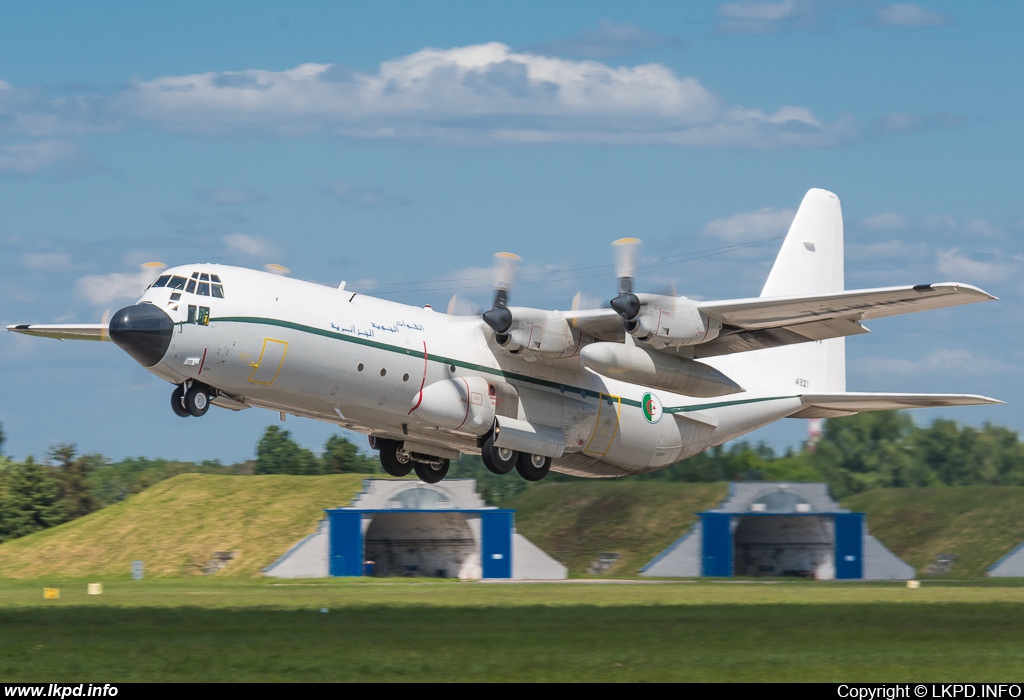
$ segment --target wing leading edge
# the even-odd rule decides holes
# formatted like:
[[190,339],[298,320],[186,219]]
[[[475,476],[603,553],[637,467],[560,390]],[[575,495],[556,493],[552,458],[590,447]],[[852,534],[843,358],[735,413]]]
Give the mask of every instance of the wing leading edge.
[[60,340],[78,340],[109,341],[107,323],[95,323],[91,324],[22,324],[8,325],[6,330],[32,336],[54,338]]

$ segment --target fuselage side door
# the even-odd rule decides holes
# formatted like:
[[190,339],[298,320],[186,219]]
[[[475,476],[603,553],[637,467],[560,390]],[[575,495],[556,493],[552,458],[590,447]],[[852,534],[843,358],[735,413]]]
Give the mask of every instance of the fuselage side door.
[[259,359],[249,364],[253,369],[248,379],[249,382],[266,386],[272,385],[276,379],[282,367],[287,353],[288,342],[280,340],[265,338]]
[[609,450],[619,429],[619,421],[621,410],[621,397],[604,394],[599,394],[599,400],[598,413],[594,429],[584,449],[584,453],[595,456],[604,456]]

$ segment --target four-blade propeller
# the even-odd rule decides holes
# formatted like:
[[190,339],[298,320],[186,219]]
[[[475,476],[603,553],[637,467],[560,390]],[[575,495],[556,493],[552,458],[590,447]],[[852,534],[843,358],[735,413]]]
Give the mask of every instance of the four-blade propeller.
[[513,320],[511,311],[507,307],[511,288],[514,282],[521,260],[519,256],[512,253],[503,252],[495,254],[495,294],[492,307],[482,315],[484,322],[495,331],[497,340],[500,344],[504,342],[502,337],[511,329]]
[[621,238],[612,243],[615,260],[615,270],[618,281],[618,295],[610,301],[611,308],[622,317],[624,327],[627,332],[633,331],[636,326],[636,319],[641,309],[641,303],[634,291],[636,260],[641,240],[636,238]]

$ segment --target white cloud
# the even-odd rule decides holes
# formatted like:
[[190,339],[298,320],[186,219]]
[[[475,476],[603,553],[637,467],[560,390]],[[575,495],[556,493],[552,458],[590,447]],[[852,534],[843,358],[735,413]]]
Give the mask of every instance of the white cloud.
[[237,253],[254,258],[266,260],[279,258],[281,254],[277,246],[265,239],[240,233],[233,233],[223,237],[223,241],[230,252]]
[[607,20],[602,20],[596,29],[584,29],[572,36],[564,39],[532,45],[525,51],[546,55],[559,55],[580,58],[607,58],[627,55],[638,51],[658,48],[664,46],[681,46],[682,42],[677,38],[644,29],[630,22],[617,23]]
[[513,51],[500,42],[447,49],[428,48],[381,64],[376,72],[353,72],[336,65],[309,63],[284,71],[252,70],[169,76],[134,83],[110,102],[112,111],[171,130],[213,133],[244,130],[298,135],[326,129],[351,138],[384,139],[396,138],[465,143],[514,142],[652,143],[749,148],[829,145],[857,133],[851,117],[832,124],[821,123],[806,107],[790,106],[771,111],[726,105],[693,77],[679,77],[660,63],[618,68],[594,61],[579,61]]
[[891,240],[865,244],[847,242],[845,247],[847,260],[872,260],[898,258],[903,262],[925,259],[930,261],[932,257],[932,249],[925,243],[908,244],[900,240]]
[[854,370],[862,374],[901,375],[946,372],[956,372],[960,374],[982,374],[1017,371],[1019,367],[998,359],[976,354],[964,349],[949,349],[939,348],[918,359],[913,360],[892,358],[862,358],[851,363]]
[[717,31],[724,33],[746,33],[759,34],[775,32],[795,27],[811,25],[816,18],[818,8],[812,0],[782,0],[777,2],[759,1],[725,2],[719,4],[716,9],[719,20]]
[[952,19],[946,14],[924,8],[914,3],[908,2],[898,2],[878,9],[871,18],[871,23],[880,26],[907,27],[931,27],[948,25],[952,23]]
[[777,209],[766,207],[756,211],[736,214],[728,217],[717,218],[707,223],[702,230],[702,234],[709,237],[718,238],[728,242],[743,242],[767,238],[783,234],[787,231],[795,215],[795,209]]
[[995,281],[1002,281],[1014,275],[1019,267],[1021,261],[1019,256],[1014,256],[1008,259],[1002,258],[992,262],[986,262],[975,260],[962,253],[956,248],[937,252],[936,267],[941,273],[950,277],[955,281],[960,281],[973,284],[982,284]]
[[198,197],[209,204],[221,206],[234,206],[241,205],[263,201],[265,198],[261,193],[248,189],[226,188],[216,188],[212,189],[200,190],[197,194]]
[[922,217],[920,223],[920,227],[924,230],[932,232],[952,232],[957,230],[958,224],[955,218],[949,215],[929,215]]
[[69,253],[60,252],[58,253],[25,253],[22,257],[22,262],[25,267],[29,269],[46,272],[52,272],[72,270],[75,266],[72,261]]
[[1005,237],[1005,232],[1002,227],[984,218],[971,218],[966,221],[964,225],[965,231],[973,236],[989,239],[996,239]]
[[77,293],[96,306],[109,308],[116,303],[122,302],[135,301],[159,273],[158,269],[144,268],[137,272],[129,273],[113,273],[102,275],[90,275],[80,278],[76,285]]
[[17,176],[26,176],[55,165],[75,160],[81,157],[82,153],[78,147],[70,142],[49,140],[6,146],[0,146],[0,174],[8,173]]
[[901,214],[892,212],[886,212],[866,217],[860,220],[860,225],[868,229],[878,231],[901,231],[906,230],[909,224],[907,217]]

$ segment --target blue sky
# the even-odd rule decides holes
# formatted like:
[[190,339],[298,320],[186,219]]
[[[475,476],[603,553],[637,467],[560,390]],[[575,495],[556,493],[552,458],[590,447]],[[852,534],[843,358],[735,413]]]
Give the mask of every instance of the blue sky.
[[[246,265],[285,264],[295,276],[443,309],[457,292],[465,309],[487,305],[491,254],[512,249],[525,259],[513,303],[565,308],[577,289],[596,304],[614,293],[608,243],[624,235],[644,238],[646,262],[679,261],[640,271],[641,286],[709,299],[757,295],[796,205],[809,187],[831,188],[844,202],[848,288],[955,280],[983,286],[1001,302],[870,323],[874,334],[848,340],[849,387],[861,390],[977,392],[1005,399],[1008,405],[916,413],[922,423],[939,416],[1022,428],[1019,332],[1024,223],[1019,39],[1024,7],[1011,3],[774,0],[765,2],[389,3],[34,3],[0,9],[0,322],[95,321],[137,297],[140,263],[212,261]],[[167,409],[169,390],[112,345],[30,339],[0,334],[0,413],[13,455],[40,454],[64,440],[91,452],[234,461],[250,457],[258,434],[277,416],[255,410],[182,422]],[[780,447],[800,442],[806,429],[801,421],[786,421],[755,435]],[[292,418],[286,425],[309,447],[319,448],[333,427]]]

